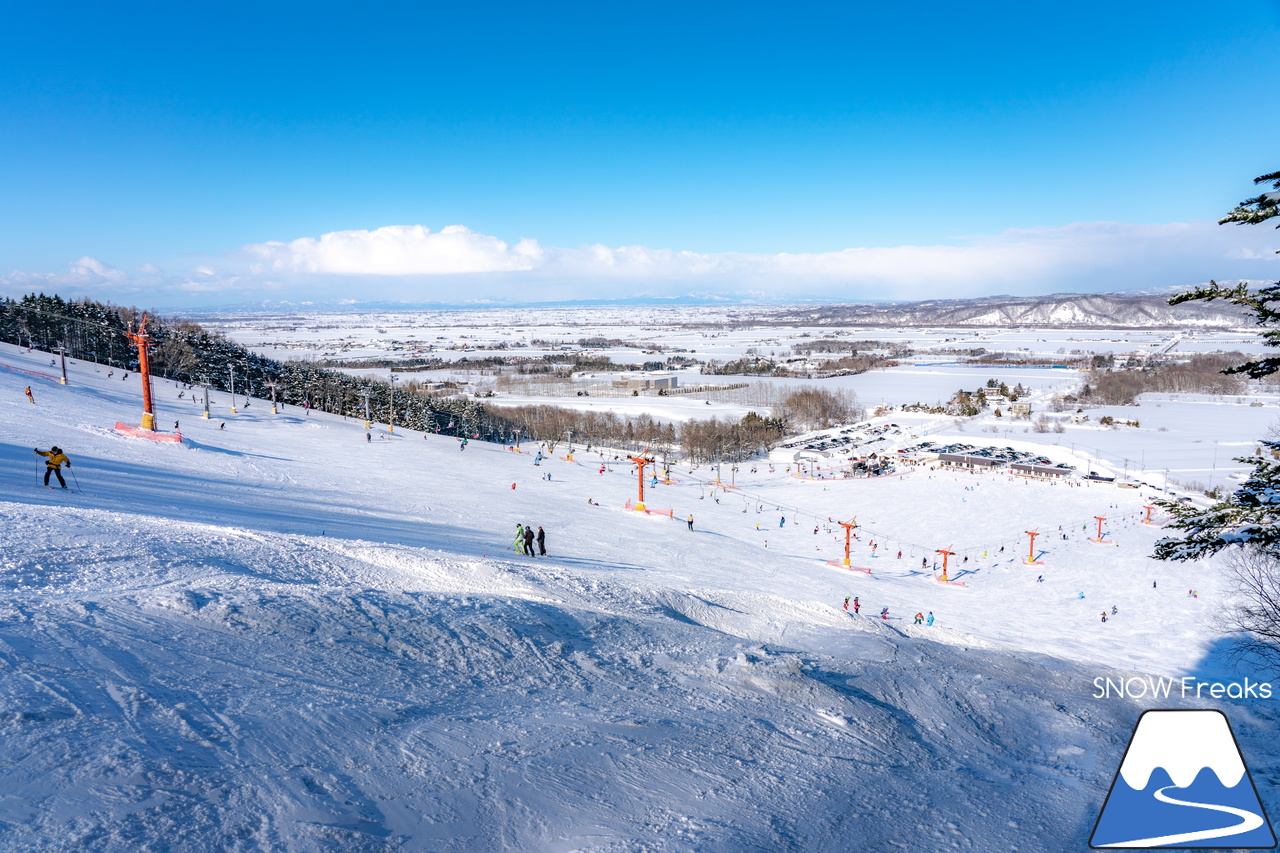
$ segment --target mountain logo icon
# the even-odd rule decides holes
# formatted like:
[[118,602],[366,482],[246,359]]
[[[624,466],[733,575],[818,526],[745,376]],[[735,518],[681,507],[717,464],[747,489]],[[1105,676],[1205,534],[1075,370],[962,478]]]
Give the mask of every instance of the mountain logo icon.
[[1226,716],[1218,710],[1148,710],[1141,715],[1089,841],[1092,849],[1160,848],[1233,849],[1269,849],[1277,846],[1275,837]]

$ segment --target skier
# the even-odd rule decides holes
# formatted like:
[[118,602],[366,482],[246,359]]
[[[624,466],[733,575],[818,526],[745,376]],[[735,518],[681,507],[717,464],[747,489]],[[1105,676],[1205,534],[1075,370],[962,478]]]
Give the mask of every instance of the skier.
[[174,429],[175,431],[179,431],[180,429],[179,425],[179,421],[175,421],[174,425]]
[[785,517],[781,517],[780,520],[779,527],[781,528],[785,526]]
[[688,530],[691,531],[693,530],[694,518],[692,514],[690,514],[687,519]]
[[533,549],[535,534],[531,526],[526,525],[523,534],[524,549],[523,553],[528,556],[535,556]]
[[897,559],[901,559],[902,555],[902,551],[900,549],[897,553]]
[[927,557],[922,557],[922,570],[926,568],[928,564]]
[[844,603],[843,607],[846,612],[849,610],[850,596],[846,596],[844,599]]
[[929,612],[926,621],[927,626],[931,627],[936,619],[930,610]]
[[540,556],[547,556],[545,545],[545,533],[542,527],[540,525],[537,530],[536,539]]
[[1112,615],[1118,615],[1118,607],[1114,605],[1113,606],[1111,612]]
[[48,451],[41,451],[37,448],[33,451],[38,455],[46,458],[46,470],[44,476],[44,485],[48,487],[51,474],[55,476],[63,489],[67,489],[66,483],[60,471],[61,465],[66,464],[69,470],[71,466],[70,460],[59,447],[54,446]]
[[888,606],[883,607],[881,612],[880,617],[883,621],[887,621],[888,617]]
[[371,443],[371,433],[367,432],[366,433],[366,441]]
[[463,437],[460,444],[460,451],[465,451],[466,446],[469,440]]
[[1107,622],[1107,614],[1105,610],[1101,614],[1101,622],[1103,623]]
[[855,595],[853,602],[854,610],[856,616],[860,611],[860,603],[859,599]]
[[1157,583],[1158,582],[1154,581],[1153,582],[1152,588],[1155,589],[1157,588]]
[[517,523],[516,530],[515,541],[513,542],[512,549],[518,552],[522,552],[524,539],[524,527],[519,523]]
[[28,384],[25,389],[25,394],[28,399],[30,403],[34,404],[34,399],[32,389]]

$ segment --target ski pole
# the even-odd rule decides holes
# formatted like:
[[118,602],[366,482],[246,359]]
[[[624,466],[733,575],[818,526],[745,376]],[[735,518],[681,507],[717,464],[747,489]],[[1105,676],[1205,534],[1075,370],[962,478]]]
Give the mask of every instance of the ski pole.
[[75,483],[78,491],[82,491],[82,490],[78,482],[78,479],[74,473],[74,470],[68,465],[68,472],[72,474],[73,480]]

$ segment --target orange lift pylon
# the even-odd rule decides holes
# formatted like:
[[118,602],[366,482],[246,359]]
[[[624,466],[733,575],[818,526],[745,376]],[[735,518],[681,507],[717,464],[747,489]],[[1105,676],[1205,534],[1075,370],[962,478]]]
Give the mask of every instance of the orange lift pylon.
[[937,549],[937,552],[943,556],[943,564],[941,577],[941,581],[946,582],[948,581],[948,557],[956,554],[948,549]]
[[836,522],[845,529],[845,544],[843,565],[847,567],[851,566],[851,558],[850,554],[852,530],[857,527],[855,515],[849,522]]
[[1038,531],[1025,531],[1030,538],[1029,553],[1025,563],[1031,565],[1042,564],[1043,561],[1036,561],[1035,556],[1034,541],[1038,535]]
[[134,332],[131,325],[125,336],[138,348],[144,407],[141,424],[142,430],[155,431],[155,418],[152,401],[151,378],[149,367],[148,349],[151,338],[145,329],[148,315],[144,313],[141,320],[138,331]]
[[1102,524],[1105,520],[1105,517],[1095,516],[1098,524],[1097,538],[1093,541],[1098,542],[1102,542]]
[[1151,518],[1151,514],[1154,508],[1153,506],[1149,505],[1145,505],[1144,508],[1146,512],[1143,522],[1145,524],[1152,524]]
[[628,458],[637,465],[638,477],[638,495],[635,509],[643,511],[646,507],[644,497],[644,470],[646,465],[654,463],[654,460],[643,456],[632,456]]

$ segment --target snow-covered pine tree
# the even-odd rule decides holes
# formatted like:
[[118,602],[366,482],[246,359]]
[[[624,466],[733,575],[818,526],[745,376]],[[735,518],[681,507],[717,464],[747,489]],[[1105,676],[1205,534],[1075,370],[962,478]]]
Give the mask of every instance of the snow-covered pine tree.
[[[1280,556],[1280,460],[1280,441],[1263,440],[1259,443],[1270,451],[1270,456],[1240,457],[1235,461],[1253,465],[1253,470],[1243,486],[1225,500],[1205,509],[1164,501],[1156,502],[1172,514],[1168,528],[1183,531],[1183,538],[1164,538],[1156,544],[1155,557],[1167,560],[1187,560],[1207,556],[1232,545],[1247,545]],[[1171,298],[1170,305],[1191,301],[1223,299],[1244,308],[1262,330],[1261,334],[1265,347],[1280,347],[1280,281],[1253,291],[1244,283],[1224,288],[1212,280],[1209,285]],[[1218,223],[1257,224],[1280,215],[1280,191],[1270,191],[1245,200]],[[1228,368],[1223,373],[1240,374],[1257,379],[1280,372],[1280,356],[1270,356]],[[1274,190],[1280,190],[1280,171],[1255,178],[1255,184],[1271,183]]]

